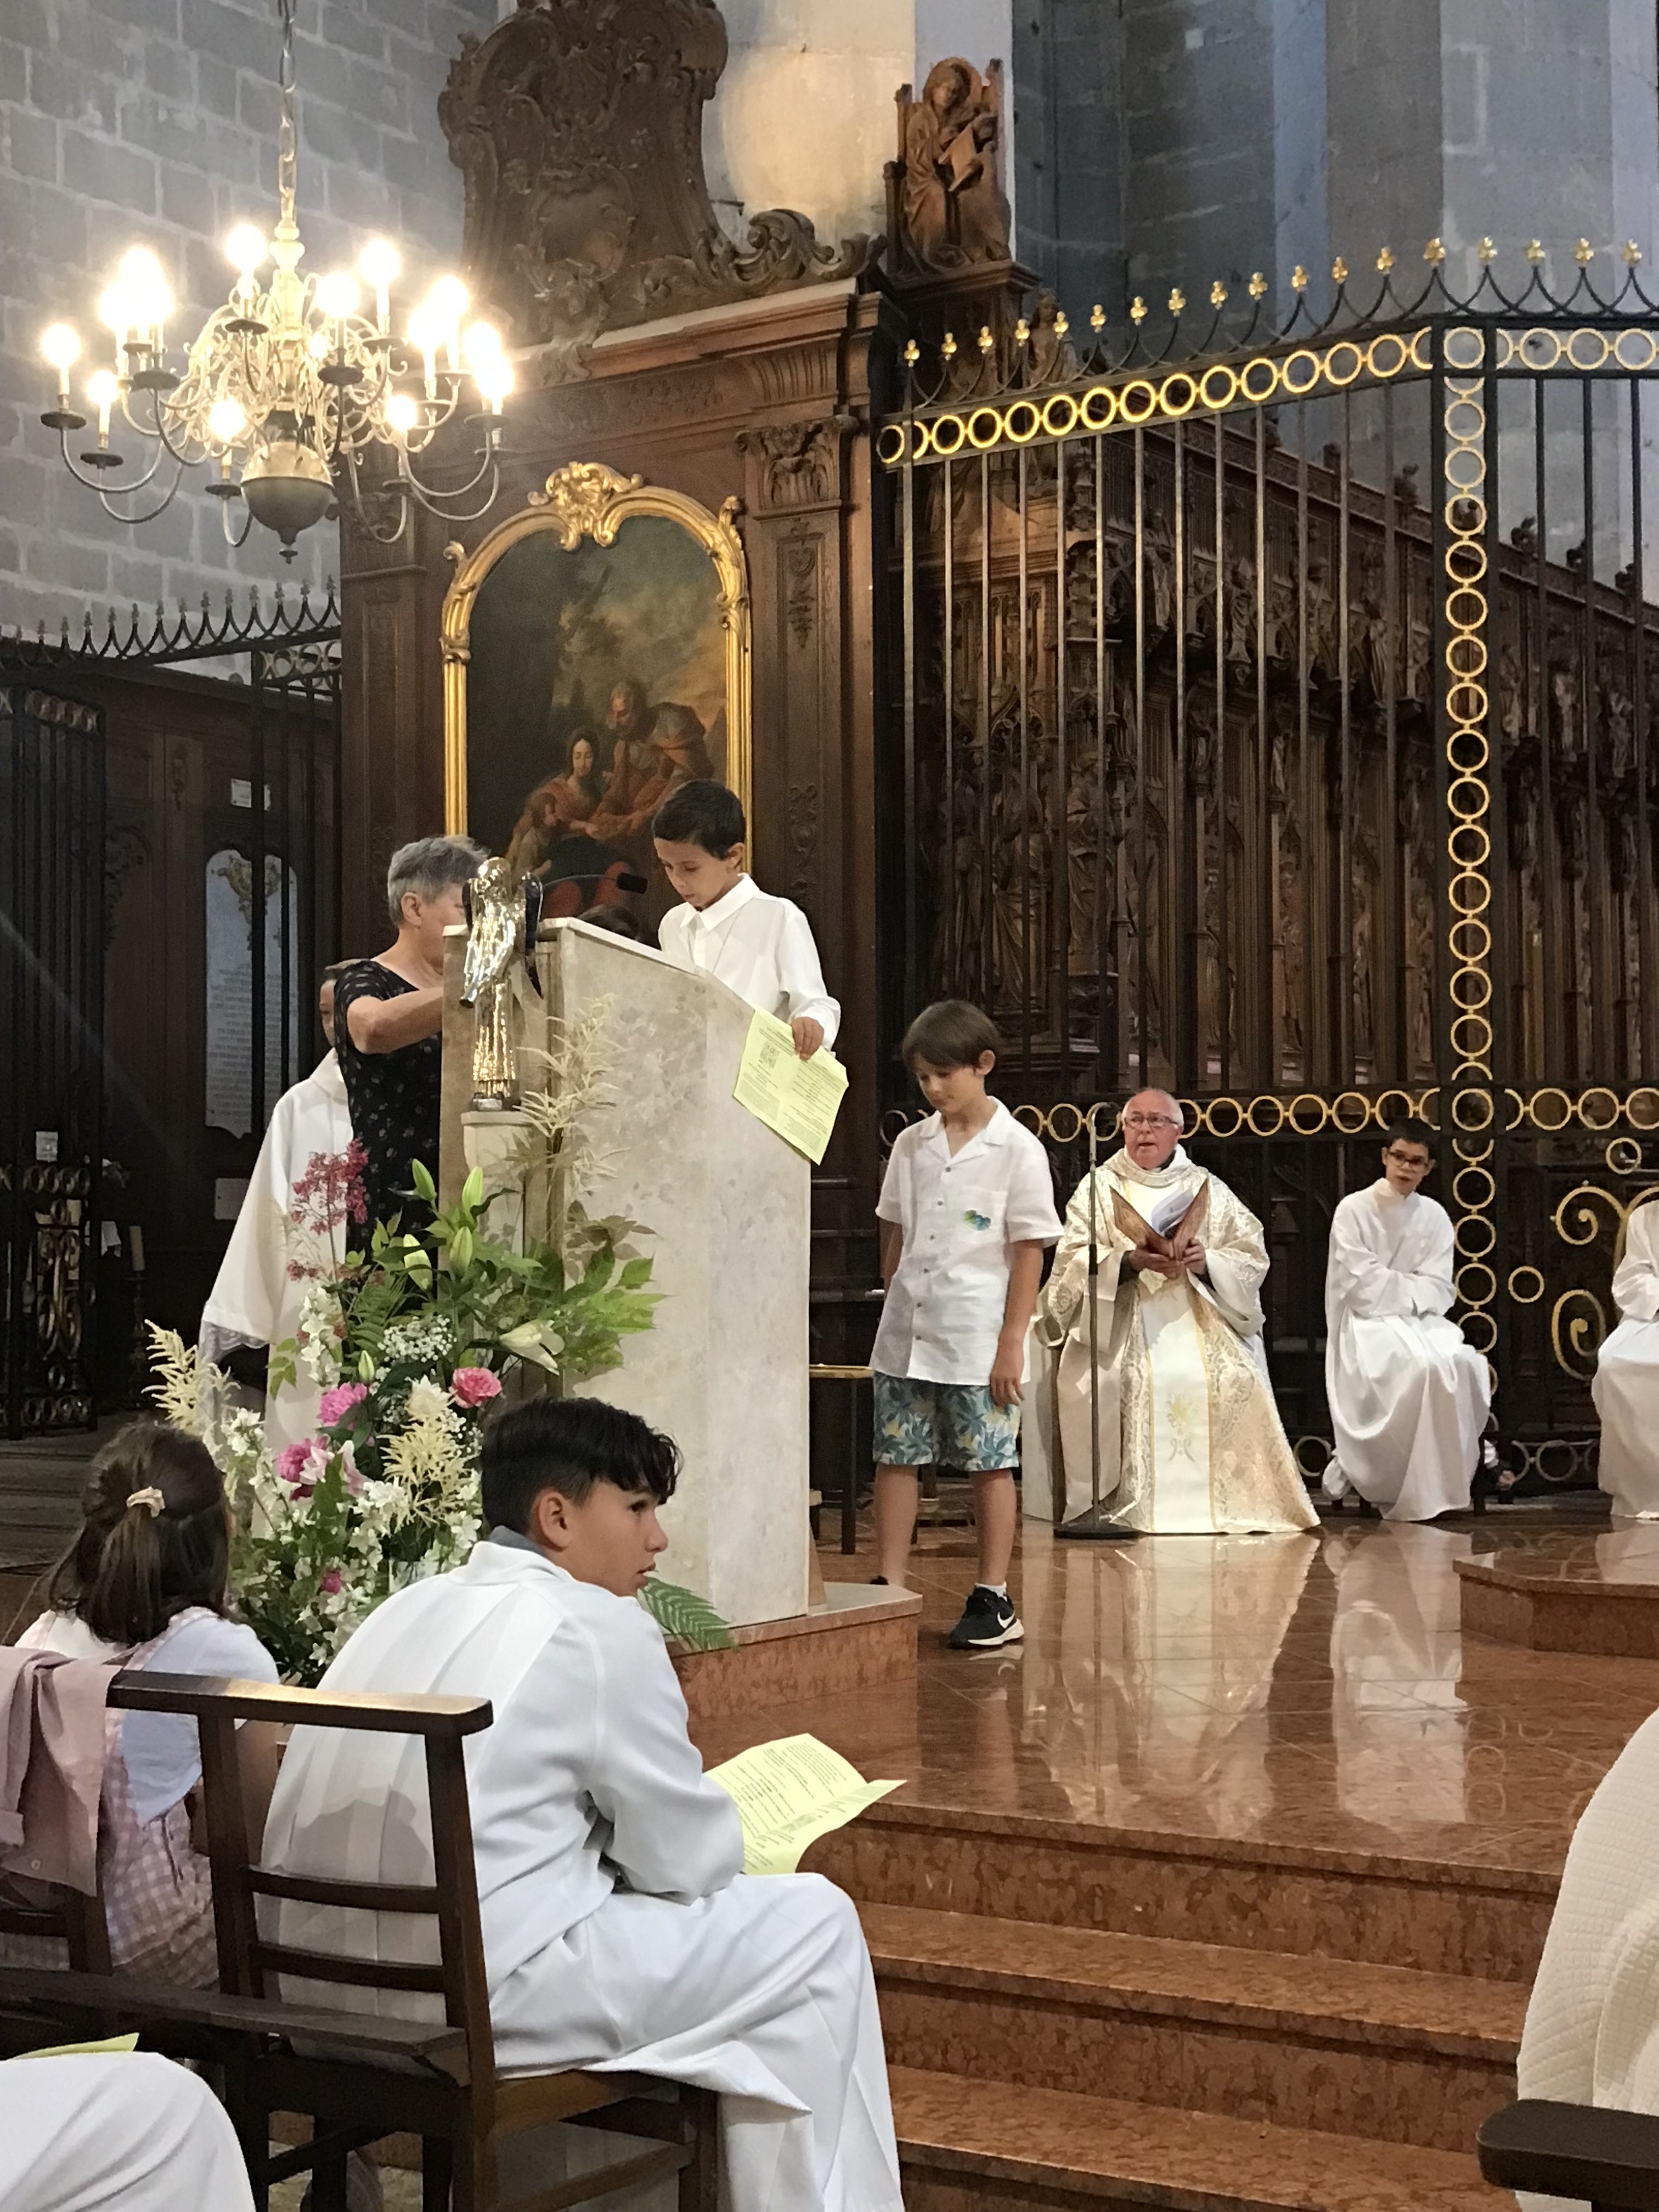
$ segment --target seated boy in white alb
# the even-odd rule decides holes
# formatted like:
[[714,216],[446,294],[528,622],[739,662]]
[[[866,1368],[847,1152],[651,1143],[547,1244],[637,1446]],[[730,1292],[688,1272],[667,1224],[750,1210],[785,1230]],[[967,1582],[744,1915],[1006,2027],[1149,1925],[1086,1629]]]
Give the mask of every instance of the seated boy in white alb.
[[682,969],[713,974],[747,1002],[790,1023],[799,1056],[805,1060],[834,1042],[839,1026],[840,1006],[827,992],[810,922],[792,901],[762,892],[745,871],[745,817],[738,796],[723,784],[702,780],[683,785],[667,799],[652,822],[655,849],[672,887],[684,902],[664,915],[659,932],[661,950]]
[[[466,1765],[497,2063],[508,2073],[574,2067],[637,2070],[720,2092],[726,2198],[732,2212],[899,2212],[901,2199],[882,2038],[868,1954],[851,1900],[819,1876],[744,1877],[741,1827],[732,1799],[704,1777],[661,1631],[635,1599],[666,1541],[656,1514],[678,1480],[677,1448],[633,1414],[594,1401],[538,1399],[497,1417],[483,1443],[483,1508],[489,1534],[464,1566],[394,1594],[357,1630],[326,1673],[325,1688],[489,1697],[495,1723],[468,1743]],[[422,1751],[418,1740],[299,1729],[289,1749],[265,1834],[264,1863],[290,1872],[420,1884],[434,1878]],[[281,1941],[349,1956],[408,1957],[407,1919],[285,1903],[277,1916]],[[284,1979],[301,2002],[340,2003],[342,1994]]]

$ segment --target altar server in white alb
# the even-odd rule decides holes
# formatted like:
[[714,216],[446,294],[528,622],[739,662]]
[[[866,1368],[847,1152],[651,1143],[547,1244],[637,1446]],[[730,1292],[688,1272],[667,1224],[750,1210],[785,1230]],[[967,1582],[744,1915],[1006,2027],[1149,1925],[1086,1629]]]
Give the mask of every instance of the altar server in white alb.
[[[1659,2116],[1659,1875],[1656,1874],[1653,1839],[1659,1828],[1659,1714],[1641,1724],[1595,1790],[1573,1833],[1527,2012],[1516,2071],[1519,2098],[1602,2106]],[[1567,2212],[1569,2201],[1528,2195],[1520,2200],[1532,2212],[1553,2205]]]
[[157,2054],[134,2051],[15,2059],[0,2065],[0,2204],[8,2212],[252,2212],[253,2200],[242,2154],[231,2121],[205,2082],[183,2067]]
[[1420,1121],[1395,1124],[1382,1152],[1382,1179],[1341,1200],[1333,1215],[1328,1264],[1326,1382],[1336,1450],[1322,1480],[1326,1497],[1337,1503],[1352,1492],[1393,1519],[1423,1522],[1468,1506],[1491,1405],[1487,1362],[1447,1316],[1454,1302],[1455,1234],[1446,1210],[1419,1188],[1433,1166],[1432,1131]]
[[[482,1501],[489,1535],[464,1566],[394,1594],[358,1628],[323,1678],[325,1689],[489,1698],[495,1723],[468,1742],[466,1765],[497,2063],[507,2074],[569,2067],[637,2070],[719,2092],[728,2212],[901,2212],[896,2156],[873,1978],[855,1910],[844,1893],[816,1875],[745,1878],[737,1808],[703,1773],[661,1632],[635,1599],[665,1541],[656,1513],[678,1477],[676,1447],[631,1413],[593,1401],[539,1399],[499,1416],[483,1442]],[[433,1881],[428,1805],[417,1740],[299,1729],[289,1747],[265,1832],[264,1863],[289,1872],[419,1884]],[[273,1912],[283,1942],[379,1960],[435,1957],[430,1923],[285,1902]],[[283,1978],[288,1994],[308,2004],[375,2003],[375,1996]],[[380,1994],[379,2008],[425,2016],[434,2000]]]
[[1640,1202],[1627,1218],[1623,1234],[1623,1247],[1612,1281],[1612,1297],[1620,1319],[1600,1348],[1591,1394],[1601,1426],[1598,1482],[1610,1497],[1615,1517],[1659,1518],[1659,1205]]
[[664,915],[659,932],[661,950],[681,968],[714,975],[752,1006],[773,1014],[791,1025],[798,1055],[804,1060],[834,1043],[840,1020],[840,1005],[827,991],[811,924],[792,901],[763,892],[745,871],[745,817],[738,797],[723,784],[699,780],[683,785],[665,803],[652,823],[655,850],[671,885],[684,902]]
[[[1260,1337],[1264,1318],[1259,1293],[1269,1264],[1261,1224],[1224,1183],[1189,1159],[1181,1144],[1182,1108],[1166,1091],[1147,1089],[1127,1101],[1122,1113],[1123,1145],[1073,1193],[1036,1328],[1053,1362],[1052,1390],[1064,1470],[1065,1518],[1073,1518],[1091,1502],[1093,1437],[1097,1436],[1102,1495],[1121,1527],[1136,1534],[1286,1532],[1318,1525],[1279,1417]],[[1091,1218],[1099,1274],[1091,1293],[1089,1273]]]
[[[217,1361],[232,1347],[278,1345],[295,1336],[308,1280],[342,1267],[355,1231],[360,1230],[362,1202],[349,1160],[353,1135],[343,1077],[333,1048],[333,971],[329,972],[319,991],[319,1012],[331,1048],[314,1071],[277,1099],[211,1293],[203,1310],[198,1343],[204,1358]],[[302,1378],[268,1396],[265,1412],[266,1435],[273,1453],[315,1432],[318,1389]]]

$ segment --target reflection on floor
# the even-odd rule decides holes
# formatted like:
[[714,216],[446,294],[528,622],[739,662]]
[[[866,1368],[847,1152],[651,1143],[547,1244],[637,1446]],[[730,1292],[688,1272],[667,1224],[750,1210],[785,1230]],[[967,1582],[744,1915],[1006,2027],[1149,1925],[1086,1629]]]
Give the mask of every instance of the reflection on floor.
[[[1512,2094],[1513,2054],[1559,1867],[1577,1812],[1632,1731],[1659,1703],[1659,1662],[1512,1649],[1462,1634],[1455,1562],[1480,1552],[1620,1572],[1619,1536],[1498,1511],[1480,1523],[1437,1528],[1340,1521],[1304,1538],[1157,1538],[1120,1547],[1060,1543],[1028,1524],[1012,1589],[1028,1629],[1023,1650],[964,1656],[944,1648],[973,1571],[963,1538],[938,1538],[915,1577],[926,1598],[915,1691],[827,1699],[702,1728],[710,1759],[773,1735],[810,1729],[873,1775],[903,1777],[906,1787],[810,1857],[859,1899],[878,1970],[912,2212],[1103,2203],[1411,2212],[1499,2203],[1480,2183],[1469,2148],[1479,2118]],[[871,1571],[825,1548],[829,1578]]]

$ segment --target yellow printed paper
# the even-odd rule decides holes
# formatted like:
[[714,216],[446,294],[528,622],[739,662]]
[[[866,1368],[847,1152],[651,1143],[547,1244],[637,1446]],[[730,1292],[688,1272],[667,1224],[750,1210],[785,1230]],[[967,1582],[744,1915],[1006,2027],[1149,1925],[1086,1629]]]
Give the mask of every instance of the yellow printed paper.
[[82,2055],[131,2054],[137,2048],[139,2039],[137,2032],[102,2039],[67,2044],[35,2049],[16,2055],[21,2058],[42,2058]]
[[823,1160],[848,1081],[845,1068],[831,1052],[821,1048],[808,1062],[798,1058],[790,1026],[761,1008],[753,1012],[734,1088],[734,1097],[752,1114],[817,1164]]
[[731,1795],[738,1808],[744,1840],[744,1872],[751,1875],[794,1873],[806,1848],[819,1837],[844,1826],[901,1784],[895,1780],[866,1782],[851,1764],[811,1735],[802,1735],[757,1746],[709,1771],[709,1777]]

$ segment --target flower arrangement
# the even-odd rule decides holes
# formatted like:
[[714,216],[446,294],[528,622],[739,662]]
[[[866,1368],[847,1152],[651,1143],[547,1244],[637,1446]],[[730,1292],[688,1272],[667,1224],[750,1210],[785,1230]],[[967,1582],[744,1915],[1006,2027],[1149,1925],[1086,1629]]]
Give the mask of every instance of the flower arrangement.
[[[258,1414],[232,1404],[224,1376],[173,1333],[150,1328],[157,1379],[151,1392],[166,1418],[202,1437],[224,1474],[240,1519],[234,1574],[241,1610],[289,1680],[314,1684],[347,1636],[393,1589],[460,1563],[479,1534],[478,1462],[483,1419],[503,1393],[554,1377],[569,1383],[619,1364],[623,1336],[652,1326],[651,1261],[629,1249],[638,1224],[592,1217],[567,1196],[559,1246],[530,1242],[520,1251],[489,1234],[483,1176],[474,1170],[455,1206],[440,1212],[431,1176],[414,1163],[413,1184],[433,1216],[420,1233],[386,1222],[331,1268],[309,1258],[364,1222],[356,1162],[346,1157],[307,1170],[302,1258],[293,1272],[307,1285],[295,1338],[271,1349],[271,1389],[303,1375],[320,1393],[315,1433],[271,1455]],[[526,1168],[567,1170],[578,1164],[580,1111],[605,1100],[599,1038],[603,1005],[566,1035],[548,1100],[534,1117]],[[695,1595],[654,1581],[647,1604],[669,1630],[706,1649],[730,1643],[723,1622]]]

